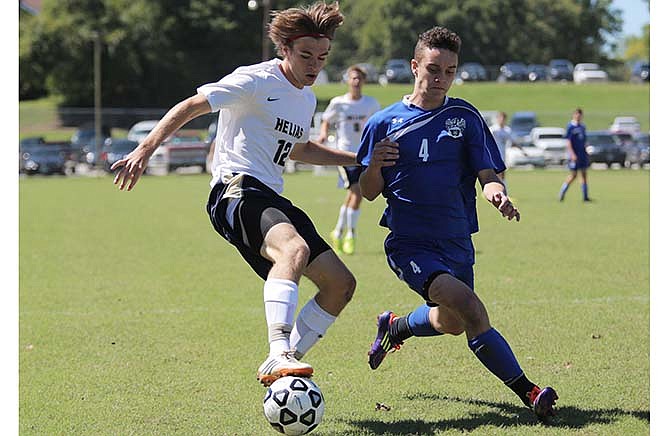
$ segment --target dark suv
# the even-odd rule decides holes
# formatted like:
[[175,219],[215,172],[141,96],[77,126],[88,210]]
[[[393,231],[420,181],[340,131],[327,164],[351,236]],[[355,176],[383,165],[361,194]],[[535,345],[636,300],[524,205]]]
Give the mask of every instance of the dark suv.
[[639,61],[634,64],[632,69],[631,76],[631,81],[639,83],[644,82],[650,82],[650,63],[647,61]]
[[565,59],[552,59],[549,64],[549,79],[555,81],[565,80],[569,81],[573,81],[573,71],[574,67],[572,63]]

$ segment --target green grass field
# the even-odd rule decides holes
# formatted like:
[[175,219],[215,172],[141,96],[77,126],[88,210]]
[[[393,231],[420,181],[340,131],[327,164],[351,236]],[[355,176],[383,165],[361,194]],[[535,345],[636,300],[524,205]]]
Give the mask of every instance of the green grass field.
[[[374,316],[386,308],[405,314],[420,303],[419,298],[394,276],[386,264],[381,245],[386,232],[377,225],[384,202],[364,203],[357,254],[343,258],[359,280],[355,298],[306,360],[315,367],[315,379],[326,397],[326,416],[314,435],[551,435],[642,435],[650,433],[650,385],[649,170],[590,171],[592,204],[582,204],[578,185],[573,186],[562,204],[555,197],[566,172],[511,170],[508,174],[510,192],[523,214],[519,224],[505,221],[491,207],[479,201],[481,232],[475,236],[477,291],[487,305],[493,325],[506,336],[528,376],[542,385],[551,384],[559,392],[558,415],[550,425],[540,425],[503,384],[483,368],[467,347],[465,337],[413,338],[375,372],[368,370],[366,352],[375,333]],[[203,207],[208,193],[208,176],[174,175],[143,178],[133,192],[118,192],[109,178],[24,178],[19,181],[20,245],[19,348],[19,427],[21,435],[272,435],[262,415],[263,388],[255,381],[255,371],[267,352],[261,281],[210,225]],[[344,192],[335,188],[335,172],[325,176],[300,173],[286,176],[286,195],[309,213],[324,236],[332,227]],[[301,305],[315,292],[314,286],[305,279],[301,284]],[[385,403],[391,410],[376,412],[374,403]]]

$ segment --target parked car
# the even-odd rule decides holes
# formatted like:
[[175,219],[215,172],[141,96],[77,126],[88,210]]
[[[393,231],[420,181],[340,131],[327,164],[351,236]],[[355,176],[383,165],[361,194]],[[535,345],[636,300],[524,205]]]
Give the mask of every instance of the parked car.
[[499,82],[512,81],[528,81],[528,73],[527,66],[520,62],[507,62],[500,67],[500,74],[497,79]]
[[639,152],[638,159],[637,163],[641,166],[646,164],[650,164],[650,137],[649,133],[638,133],[634,135],[635,142],[638,146]]
[[487,80],[487,74],[485,69],[482,64],[475,62],[466,62],[461,65],[457,70],[456,77],[463,81],[483,81]]
[[[77,162],[86,163],[86,157],[88,153],[95,151],[96,148],[95,139],[96,132],[94,123],[85,123],[75,130],[70,141],[72,150],[77,156]],[[106,139],[111,137],[111,128],[106,125],[101,125],[101,135],[102,133],[101,143],[103,143]]]
[[22,163],[20,168],[20,172],[30,175],[37,174],[60,174],[64,175],[74,172],[74,166],[75,162],[72,159],[72,148],[70,142],[42,142],[44,143],[28,145],[23,148],[20,156]]
[[128,132],[127,139],[132,141],[141,142],[151,131],[158,123],[158,120],[147,120],[145,121],[141,121],[133,125]]
[[567,160],[567,152],[568,140],[565,136],[566,130],[561,127],[534,127],[530,133],[530,142],[541,150],[546,164],[564,164]]
[[613,133],[627,133],[634,134],[640,132],[640,125],[636,117],[632,116],[620,116],[615,118],[609,129]]
[[385,85],[388,83],[411,83],[413,79],[413,74],[411,70],[410,63],[404,59],[391,59],[386,64],[384,68],[383,73],[379,78],[379,84]]
[[202,141],[196,136],[187,136],[175,135],[170,138],[159,146],[151,157],[148,163],[148,168],[150,172],[170,172],[180,167],[184,167],[195,166],[200,167],[202,172],[207,172],[207,156],[209,152],[209,144]]
[[546,166],[543,150],[530,143],[526,143],[524,144],[514,145],[510,147],[506,147],[505,163],[507,167],[514,167],[528,165],[542,168]]
[[549,70],[549,80],[556,81],[573,81],[573,71],[574,67],[572,63],[565,59],[551,59],[548,66]]
[[617,163],[624,167],[626,159],[626,151],[620,146],[612,133],[608,131],[587,131],[586,144],[586,150],[589,156],[591,163],[605,163],[609,168],[613,163]]
[[117,139],[107,138],[103,147],[101,158],[103,165],[103,169],[106,171],[111,172],[111,165],[117,161],[124,158],[133,150],[138,146],[138,142],[121,138]]
[[598,64],[594,63],[579,63],[575,65],[573,72],[573,79],[576,84],[588,83],[593,82],[605,82],[609,80],[608,75]]
[[631,73],[631,81],[636,83],[649,82],[650,80],[650,63],[647,61],[637,61],[633,66]]
[[528,72],[528,80],[532,82],[543,81],[548,80],[548,71],[547,66],[539,64],[529,64],[527,68]]
[[628,169],[635,164],[642,166],[649,163],[649,133],[638,133],[634,135],[630,133],[613,133],[614,136],[618,143],[624,150],[626,154],[625,165]]
[[509,125],[511,130],[512,140],[515,144],[530,143],[530,133],[532,129],[539,126],[539,124],[535,112],[527,112],[515,112],[511,117]]

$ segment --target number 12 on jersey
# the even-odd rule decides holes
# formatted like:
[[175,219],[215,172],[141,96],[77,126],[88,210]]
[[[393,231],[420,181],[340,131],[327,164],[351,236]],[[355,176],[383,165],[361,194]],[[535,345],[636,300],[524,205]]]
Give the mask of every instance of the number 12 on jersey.
[[283,140],[285,139],[280,139],[278,142],[279,145],[272,162],[281,166],[285,166],[285,162],[291,150],[293,144],[290,142]]

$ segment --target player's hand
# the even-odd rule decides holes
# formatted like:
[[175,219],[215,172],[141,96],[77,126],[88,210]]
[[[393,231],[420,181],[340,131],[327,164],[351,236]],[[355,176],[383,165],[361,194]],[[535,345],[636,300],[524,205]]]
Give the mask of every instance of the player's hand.
[[151,153],[148,153],[145,149],[138,146],[129,154],[124,158],[117,161],[111,166],[111,170],[114,171],[120,169],[116,175],[113,182],[116,186],[120,181],[119,189],[122,190],[127,186],[127,190],[130,191],[138,181],[146,168],[146,163],[147,163]]
[[387,167],[395,165],[396,161],[399,157],[399,144],[386,139],[385,139],[375,144],[369,165],[369,167],[374,167],[378,168]]
[[502,192],[496,192],[493,196],[491,203],[499,210],[503,217],[505,217],[509,220],[516,219],[517,223],[520,219],[520,213],[516,207],[512,203],[510,199]]

